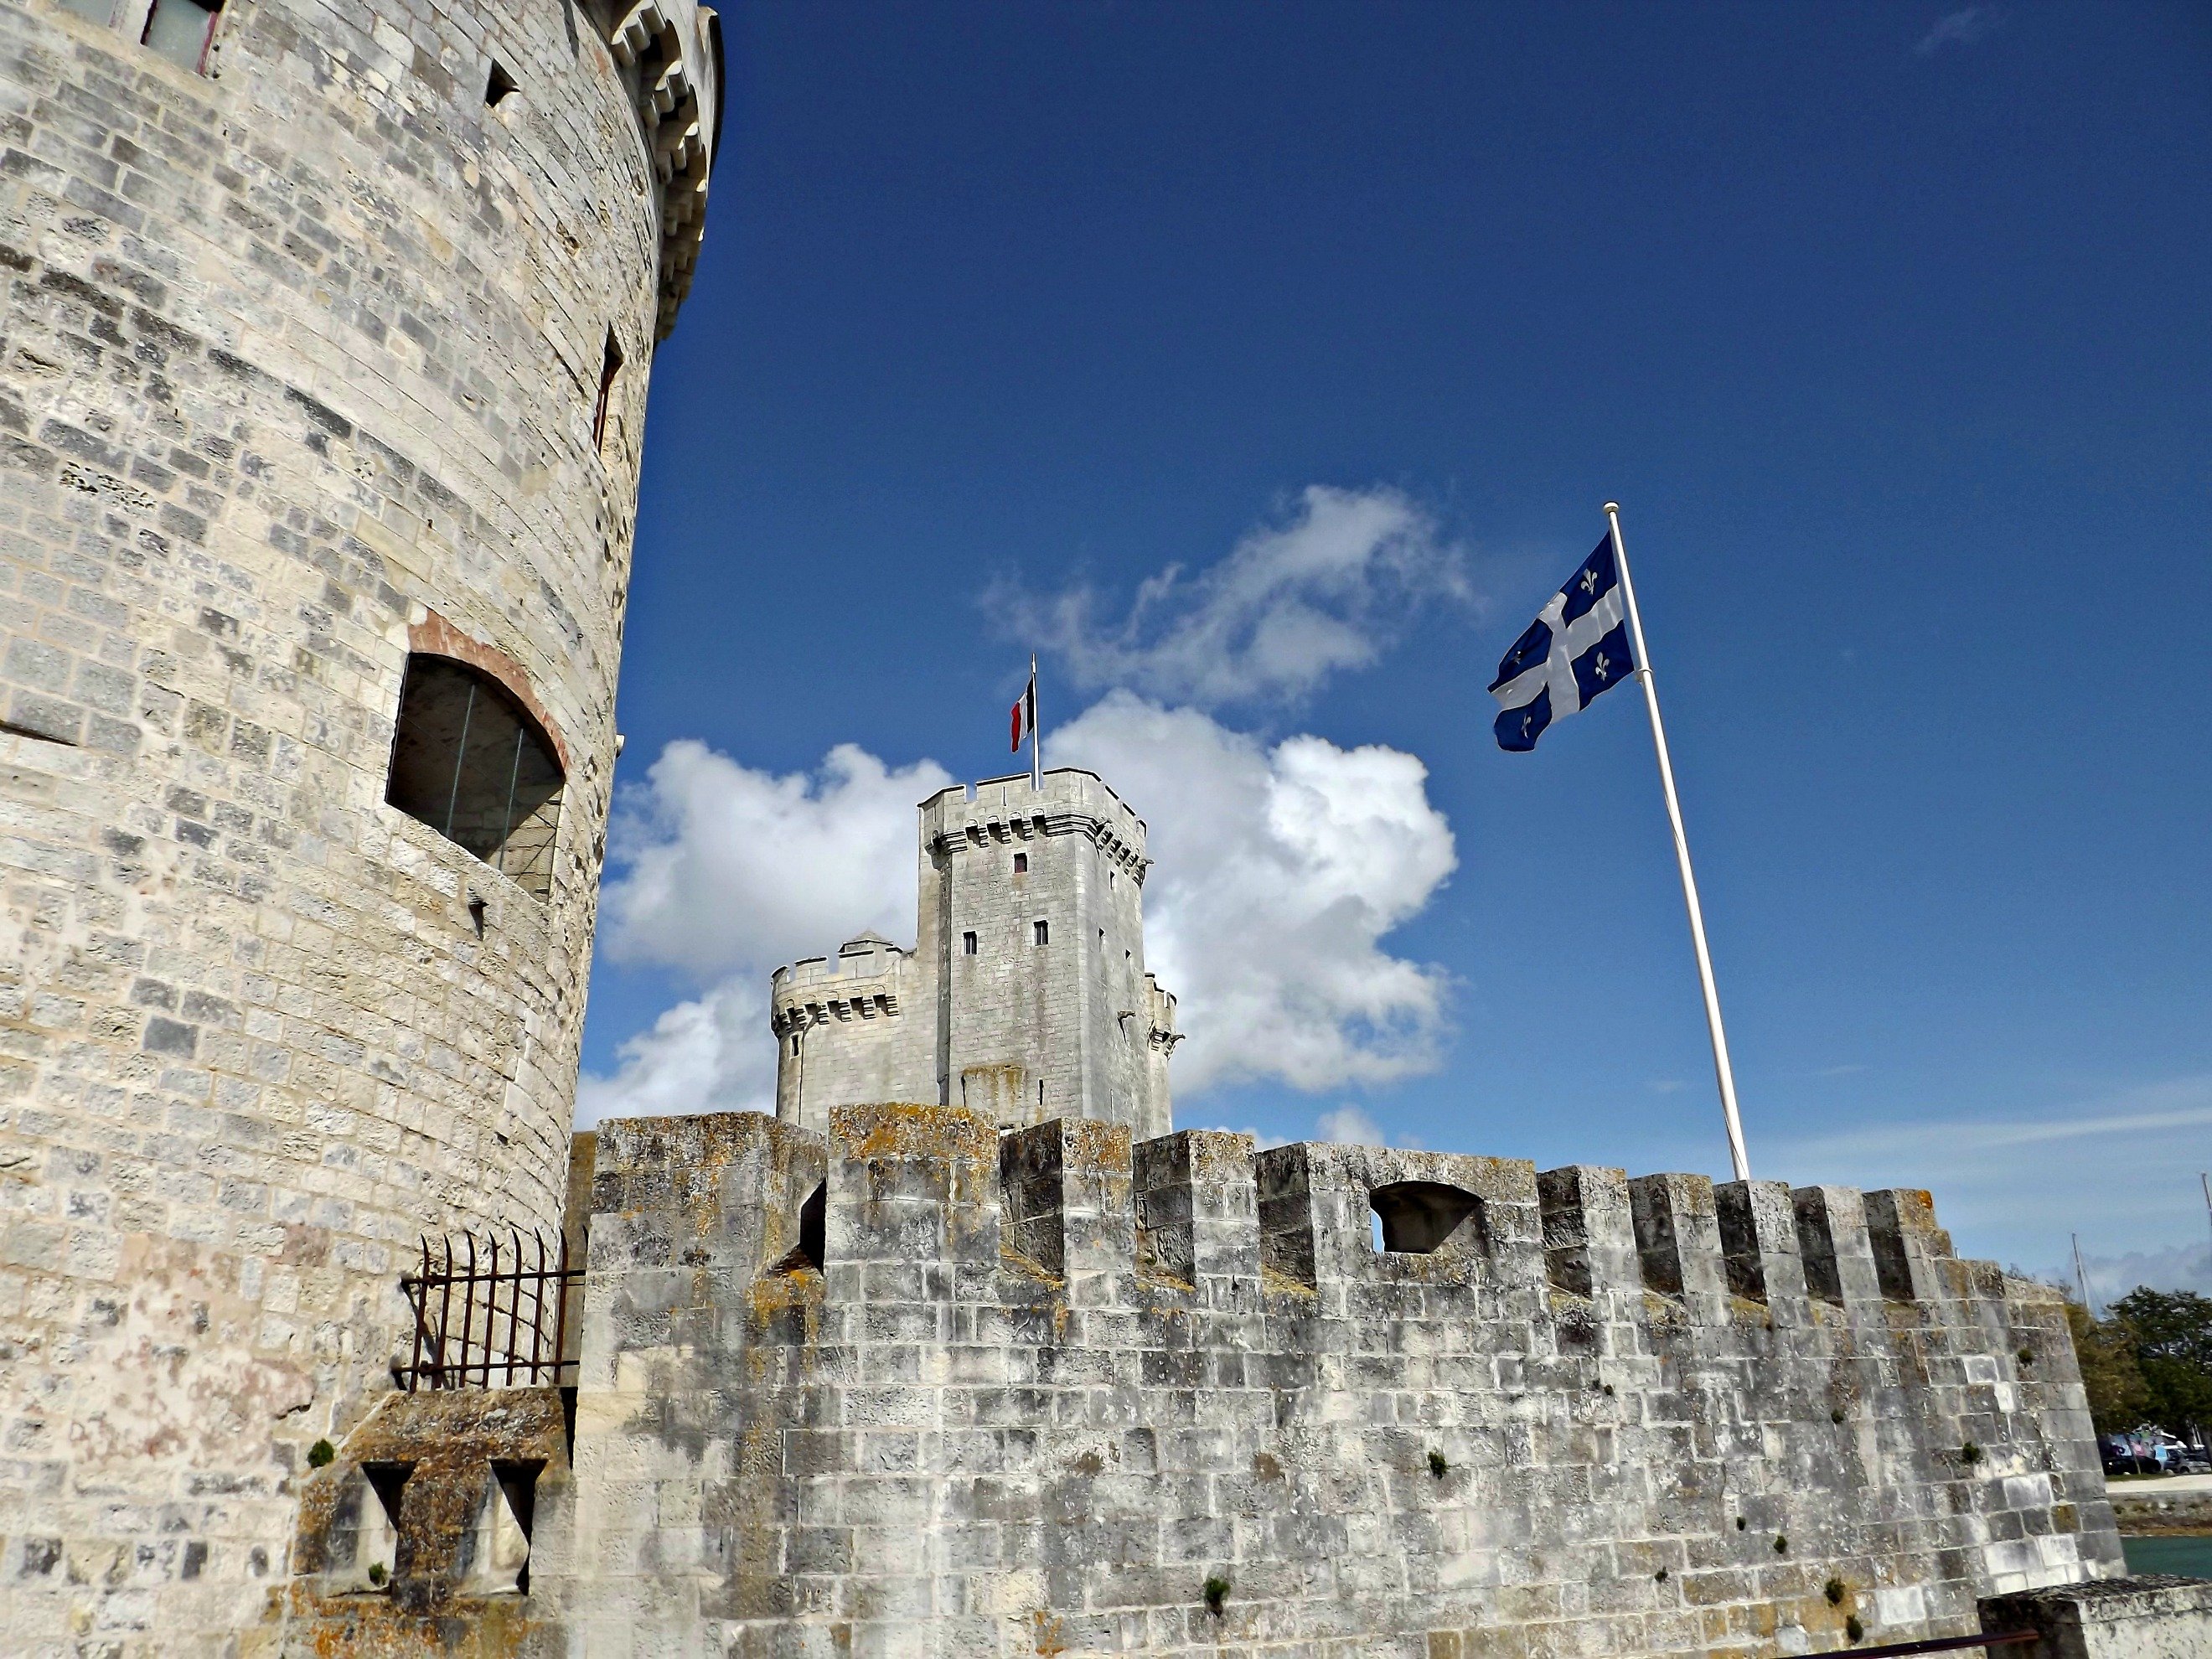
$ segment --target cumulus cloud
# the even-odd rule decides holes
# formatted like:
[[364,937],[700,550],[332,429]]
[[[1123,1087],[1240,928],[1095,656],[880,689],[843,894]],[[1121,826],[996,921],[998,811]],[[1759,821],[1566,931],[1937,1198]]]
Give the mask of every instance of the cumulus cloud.
[[643,789],[624,792],[611,838],[621,873],[605,890],[602,927],[606,947],[616,962],[669,967],[700,976],[734,968],[770,968],[786,959],[822,952],[865,928],[910,936],[914,924],[916,805],[954,780],[928,759],[896,769],[852,744],[834,747],[815,774],[776,775],[745,767],[694,740],[670,743],[648,770]]
[[692,740],[671,743],[648,769],[643,785],[623,792],[611,838],[617,875],[605,888],[601,941],[617,963],[666,968],[705,986],[703,994],[666,1009],[651,1028],[621,1044],[612,1076],[585,1075],[580,1082],[578,1121],[714,1110],[773,1109],[775,1054],[768,1024],[768,975],[783,962],[825,952],[866,928],[910,943],[915,921],[916,804],[953,780],[930,760],[895,769],[851,744],[833,748],[816,772],[780,775],[746,767]]
[[1424,908],[1457,865],[1452,831],[1425,796],[1426,769],[1414,756],[1375,744],[1348,749],[1307,734],[1268,745],[1194,708],[1170,708],[1116,690],[1047,740],[1051,759],[1098,771],[1146,816],[1153,869],[1145,892],[1148,962],[1180,1000],[1179,1023],[1188,1032],[1171,1071],[1179,1098],[1219,1083],[1272,1077],[1304,1091],[1387,1082],[1435,1067],[1447,1030],[1447,979],[1441,970],[1388,954],[1379,941]]
[[1987,36],[2001,21],[2001,13],[1997,6],[1976,4],[1941,15],[1915,46],[1916,54],[1929,57],[1948,46],[1970,46]]
[[711,1111],[774,1111],[775,1055],[769,1029],[768,971],[723,980],[701,997],[679,1002],[663,1012],[651,1028],[619,1045],[616,1073],[609,1078],[585,1073],[579,1082],[577,1121],[585,1127],[608,1118],[673,1115]]
[[[1043,599],[1003,588],[994,604],[1060,653],[1073,679],[1118,688],[1047,739],[1049,759],[1098,770],[1148,817],[1155,868],[1146,893],[1148,962],[1178,999],[1187,1038],[1172,1067],[1179,1100],[1233,1080],[1275,1079],[1305,1091],[1389,1082],[1437,1065],[1448,1030],[1448,981],[1440,969],[1391,954],[1381,942],[1427,905],[1457,862],[1449,826],[1426,799],[1426,770],[1414,756],[1377,745],[1345,748],[1312,734],[1270,742],[1224,726],[1209,710],[1224,703],[1295,701],[1338,671],[1370,664],[1421,604],[1468,596],[1461,558],[1425,511],[1399,492],[1314,487],[1195,576],[1173,567],[1145,581],[1127,614],[1109,622],[1088,588]],[[614,1073],[582,1079],[580,1118],[769,1106],[775,1060],[767,1020],[767,975],[781,963],[825,952],[866,927],[906,944],[914,939],[915,803],[954,781],[933,760],[896,767],[851,744],[833,748],[816,771],[778,775],[679,739],[617,801],[600,938],[612,962],[672,971],[697,989],[618,1048]]]
[[[1050,738],[1049,759],[1099,770],[1146,814],[1154,869],[1146,890],[1148,963],[1178,998],[1187,1038],[1173,1064],[1174,1088],[1186,1100],[1221,1082],[1273,1079],[1304,1091],[1383,1083],[1435,1066],[1448,1029],[1446,976],[1438,969],[1389,954],[1380,941],[1427,904],[1457,862],[1450,827],[1425,796],[1425,769],[1414,756],[1376,745],[1346,749],[1310,734],[1267,744],[1192,708],[1170,709],[1116,691]],[[616,877],[606,888],[605,939],[617,961],[675,969],[705,988],[621,1046],[612,1076],[586,1076],[580,1091],[580,1119],[771,1106],[775,1055],[767,1025],[767,976],[779,963],[825,951],[866,927],[907,944],[914,939],[915,803],[951,781],[933,761],[896,769],[849,744],[835,749],[816,773],[776,775],[685,741],[670,744],[623,802],[616,823]]]
[[1042,598],[1011,583],[994,586],[985,602],[1020,638],[1044,644],[1081,686],[1127,686],[1163,700],[1204,707],[1302,698],[1336,672],[1370,665],[1422,604],[1469,596],[1461,552],[1443,539],[1433,518],[1404,494],[1389,489],[1349,490],[1316,485],[1307,488],[1282,517],[1249,531],[1226,558],[1194,576],[1175,564],[1143,581],[1125,615],[1110,616],[1109,602],[1086,585]]

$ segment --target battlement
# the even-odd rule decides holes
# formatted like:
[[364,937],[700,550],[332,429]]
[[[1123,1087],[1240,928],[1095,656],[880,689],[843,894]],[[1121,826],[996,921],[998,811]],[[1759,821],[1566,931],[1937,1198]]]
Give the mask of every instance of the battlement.
[[[1607,1307],[1612,1317],[1668,1325],[1817,1324],[1849,1311],[1879,1319],[1912,1304],[1934,1315],[1946,1304],[1991,1297],[2056,1312],[2062,1300],[2045,1286],[2006,1278],[1994,1264],[1957,1260],[1926,1191],[1716,1182],[1704,1176],[1575,1165],[1540,1172],[1530,1161],[1317,1142],[1256,1149],[1251,1136],[1193,1129],[1139,1142],[1125,1125],[1060,1119],[1002,1136],[988,1117],[957,1108],[900,1104],[835,1109],[826,1133],[789,1141],[750,1114],[616,1122],[602,1128],[602,1173],[631,1163],[659,1166],[720,1161],[696,1146],[757,1143],[768,1158],[825,1171],[825,1272],[835,1291],[841,1261],[866,1261],[889,1158],[908,1168],[895,1182],[903,1200],[925,1193],[952,1208],[927,1230],[948,1243],[949,1260],[991,1267],[1006,1253],[1089,1281],[1088,1297],[1149,1305],[1162,1289],[1191,1288],[1204,1278],[1243,1279],[1262,1294],[1301,1297],[1356,1285],[1451,1285],[1573,1320]],[[994,1298],[1001,1288],[972,1277],[955,1279],[955,1294]],[[783,1233],[772,1218],[759,1229],[775,1255]]]
[[[1250,1136],[1195,1130],[1137,1139],[1127,1125],[1064,1118],[1011,1131],[957,1108],[888,1103],[830,1110],[821,1133],[752,1114],[611,1122],[602,1127],[594,1180],[576,1466],[623,1471],[617,1492],[577,1506],[575,1641],[682,1639],[752,1652],[848,1641],[855,1651],[1146,1651],[1788,1653],[1972,1630],[1978,1596],[2118,1575],[2122,1567],[2060,1297],[1953,1254],[1924,1193],[1750,1182],[1319,1143],[1256,1149]],[[705,1586],[672,1602],[671,1560]],[[687,1517],[720,1517],[703,1558]]]
[[719,16],[696,0],[616,0],[607,45],[614,61],[634,77],[637,113],[659,194],[661,243],[656,336],[665,338],[692,282],[703,234],[708,190],[720,123],[724,66]]
[[771,1026],[779,1038],[788,1035],[802,1022],[895,1016],[902,1012],[902,1000],[911,993],[908,979],[915,969],[914,954],[872,934],[864,934],[842,945],[836,958],[809,957],[774,970],[771,987]]
[[921,803],[921,842],[925,855],[1018,842],[1048,835],[1082,834],[1092,840],[1133,879],[1141,884],[1147,866],[1145,822],[1097,774],[1065,767],[1044,772],[1041,787],[1033,788],[1027,773],[949,787]]

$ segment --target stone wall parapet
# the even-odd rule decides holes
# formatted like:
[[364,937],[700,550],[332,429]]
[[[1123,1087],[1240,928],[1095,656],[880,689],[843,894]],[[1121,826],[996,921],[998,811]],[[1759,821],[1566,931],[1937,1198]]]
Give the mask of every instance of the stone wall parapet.
[[[1312,1142],[1261,1149],[1249,1135],[1194,1129],[1138,1139],[1127,1126],[1064,1118],[1010,1129],[959,1108],[896,1103],[834,1109],[819,1133],[751,1115],[607,1124],[598,1167],[569,1576],[548,1593],[572,1644],[753,1651],[1207,1652],[1273,1645],[1455,1654],[1518,1647],[1640,1655],[1840,1650],[1850,1619],[1878,1642],[1971,1629],[1978,1597],[2122,1571],[2065,1323],[2055,1297],[1949,1254],[1923,1194],[1807,1188]],[[1216,1612],[1200,1592],[1210,1577],[1231,1586]]]

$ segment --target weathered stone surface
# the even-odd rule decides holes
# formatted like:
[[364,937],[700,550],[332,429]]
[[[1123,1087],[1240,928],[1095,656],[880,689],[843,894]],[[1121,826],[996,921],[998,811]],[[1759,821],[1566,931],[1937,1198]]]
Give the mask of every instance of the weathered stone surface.
[[[392,1387],[386,1366],[406,1319],[398,1275],[426,1231],[558,1228],[603,828],[647,367],[675,294],[670,207],[690,227],[704,161],[669,130],[713,108],[708,26],[691,0],[616,9],[600,0],[230,0],[200,75],[137,44],[147,8],[0,0],[0,1650],[226,1655],[282,1609],[305,1453],[320,1437],[343,1440]],[[385,801],[395,711],[410,648],[441,650],[495,672],[544,720],[568,769],[547,899],[538,898]],[[601,434],[592,428],[610,337],[622,355]],[[632,12],[653,22],[618,60],[607,40]],[[488,102],[495,64],[515,89]]]
[[2087,1583],[1986,1599],[1981,1603],[1982,1631],[1991,1635],[2033,1631],[2041,1639],[2034,1644],[2002,1650],[2027,1659],[2192,1659],[2212,1651],[2212,1582],[2166,1575]]
[[[1121,1127],[1063,1121],[1000,1138],[989,1119],[948,1107],[890,1106],[836,1111],[822,1135],[750,1114],[602,1127],[574,1486],[557,1538],[542,1532],[536,1595],[571,1650],[596,1654],[989,1654],[1263,1650],[1319,1654],[1765,1654],[1844,1648],[1850,1618],[1878,1641],[1974,1630],[1977,1597],[2122,1571],[2062,1307],[2054,1293],[1952,1256],[1921,1194],[1743,1187],[1373,1148],[1296,1145],[1255,1155],[1249,1138],[1193,1131],[1130,1145]],[[820,1261],[793,1253],[804,1205],[819,1191],[828,1218]],[[1806,1256],[1838,1266],[1833,1299],[1807,1294]],[[1421,1252],[1377,1250],[1391,1204]]]
[[1149,1138],[1170,1127],[1168,1060],[1176,1042],[1175,1000],[1145,968],[1141,896],[1148,864],[1144,822],[1095,774],[1057,768],[1033,786],[1027,774],[946,789],[920,805],[916,947],[906,951],[871,933],[845,943],[835,959],[809,958],[775,972],[770,1021],[778,1045],[778,1115],[817,1131],[838,1107],[889,1099],[962,1106],[1010,1129],[1072,1117],[1122,1124]]

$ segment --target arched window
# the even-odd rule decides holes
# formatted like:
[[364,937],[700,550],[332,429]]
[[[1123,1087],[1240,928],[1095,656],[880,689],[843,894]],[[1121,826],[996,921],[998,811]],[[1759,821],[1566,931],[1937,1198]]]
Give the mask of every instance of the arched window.
[[402,692],[387,788],[388,801],[503,872],[541,900],[550,897],[563,773],[553,745],[538,723],[495,678],[451,658],[418,653],[410,657]]

